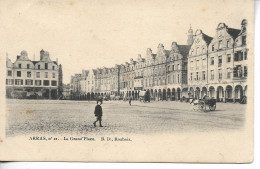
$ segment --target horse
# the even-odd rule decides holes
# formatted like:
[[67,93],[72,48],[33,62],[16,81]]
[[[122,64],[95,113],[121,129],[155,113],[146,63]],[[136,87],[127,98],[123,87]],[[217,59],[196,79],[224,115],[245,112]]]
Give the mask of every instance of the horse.
[[192,98],[190,100],[189,98],[189,103],[192,104],[193,108],[193,110],[200,110],[198,108],[199,100]]

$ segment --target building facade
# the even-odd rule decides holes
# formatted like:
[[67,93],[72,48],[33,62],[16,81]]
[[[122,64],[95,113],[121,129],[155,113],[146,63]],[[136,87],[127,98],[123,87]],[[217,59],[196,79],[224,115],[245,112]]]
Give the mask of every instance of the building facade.
[[57,61],[51,61],[48,51],[40,50],[40,61],[33,61],[28,58],[28,54],[26,51],[22,51],[20,55],[18,55],[16,60],[13,64],[9,58],[7,58],[6,65],[7,69],[6,76],[6,98],[17,98],[21,99],[23,98],[42,99],[57,99],[58,97],[59,66]]
[[230,28],[224,23],[218,23],[215,35],[211,37],[198,28],[194,35],[191,26],[188,31],[187,44],[180,45],[176,42],[172,42],[170,50],[165,49],[163,44],[159,44],[155,54],[149,47],[146,51],[146,55],[144,58],[139,54],[136,60],[132,59],[129,62],[110,68],[105,67],[91,70],[87,77],[81,78],[79,88],[83,89],[80,94],[89,94],[96,98],[97,96],[112,95],[124,97],[131,97],[138,100],[140,90],[149,90],[153,100],[180,100],[184,98],[195,98],[200,99],[206,95],[223,102],[232,101],[239,101],[244,96],[246,96],[247,88],[247,75],[248,71],[247,58],[248,49],[246,43],[246,31],[247,21],[243,20],[241,24],[241,29]]

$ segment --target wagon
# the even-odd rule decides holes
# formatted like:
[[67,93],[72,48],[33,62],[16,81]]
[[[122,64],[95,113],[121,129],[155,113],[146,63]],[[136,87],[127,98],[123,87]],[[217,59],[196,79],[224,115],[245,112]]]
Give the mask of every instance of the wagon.
[[204,97],[206,98],[202,99],[199,100],[199,104],[198,105],[200,110],[202,110],[206,111],[207,110],[207,106],[210,111],[214,111],[216,108],[216,99],[213,99],[209,97]]
[[139,100],[145,102],[150,102],[151,98],[149,91],[140,91],[139,94]]

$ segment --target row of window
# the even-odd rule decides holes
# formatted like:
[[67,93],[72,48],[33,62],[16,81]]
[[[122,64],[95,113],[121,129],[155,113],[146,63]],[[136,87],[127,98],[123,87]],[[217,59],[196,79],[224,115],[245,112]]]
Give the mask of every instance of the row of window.
[[[49,68],[48,63],[45,63],[44,68],[47,70]],[[27,65],[27,69],[31,69],[31,67],[32,69],[31,64],[27,64],[26,67]],[[22,64],[20,62],[18,65],[18,68],[22,68]],[[38,65],[38,69],[41,69],[41,65]],[[55,66],[52,66],[52,70],[55,70]]]
[[[6,84],[9,85],[14,85],[12,84],[19,85],[23,85],[24,83],[22,82],[25,82],[25,86],[26,85],[33,85],[33,80],[29,79],[24,80],[20,79],[6,79]],[[42,84],[42,80],[35,80],[35,86],[41,86]],[[43,80],[43,86],[50,86],[50,81],[48,80]],[[57,81],[52,80],[51,82],[51,86],[57,86]]]
[[[243,77],[247,77],[248,71],[247,73],[248,69],[247,71],[247,66],[244,66],[244,69],[243,69],[240,64],[239,66],[236,66],[233,71],[233,77],[239,77],[239,78]],[[197,81],[202,80],[206,80],[206,71],[202,71],[202,79],[200,79],[199,72],[196,72],[195,77],[193,77],[193,73],[190,73],[190,80],[193,81],[193,80]],[[227,67],[227,75],[227,79],[230,79],[231,77],[232,72],[229,67],[228,69]],[[218,79],[221,80],[222,78],[222,69],[219,69],[218,72]],[[214,80],[214,70],[210,70],[210,80]]]
[[[245,52],[239,51],[235,53],[234,61],[238,61],[247,60],[247,52]],[[218,67],[221,67],[223,62],[222,56],[218,56]],[[231,62],[231,54],[227,54],[227,57],[226,62],[229,63]],[[214,65],[215,61],[214,57],[211,57],[210,60],[210,65]],[[206,59],[205,57],[202,61],[202,67],[205,67],[206,65]],[[199,62],[199,60],[196,60],[196,68],[199,68],[200,67]],[[190,64],[191,71],[193,69],[194,65],[193,66],[193,61],[191,61]]]
[[[219,40],[218,43],[218,50],[223,49],[224,45],[223,44],[223,40]],[[231,44],[230,40],[227,40],[226,42],[226,46],[224,47],[229,48],[233,47],[231,45]],[[242,46],[246,45],[246,36],[242,36]],[[211,51],[215,51],[216,50],[215,45],[216,44],[212,44],[211,47]],[[196,49],[196,55],[199,55],[200,53],[200,47],[197,47]],[[203,54],[206,53],[206,50],[204,46],[202,49],[202,52]],[[195,51],[192,50],[191,53],[191,55],[194,55],[195,53]]]
[[[18,77],[22,77],[22,72],[20,71],[16,71],[16,76]],[[41,72],[36,72],[36,78],[41,78]],[[49,72],[44,72],[44,78],[49,78]],[[8,70],[7,74],[9,77],[12,76],[12,71],[10,70]],[[27,77],[29,77],[30,78],[32,73],[30,72],[32,71],[27,71]],[[52,72],[52,78],[56,78],[56,73],[54,72]]]

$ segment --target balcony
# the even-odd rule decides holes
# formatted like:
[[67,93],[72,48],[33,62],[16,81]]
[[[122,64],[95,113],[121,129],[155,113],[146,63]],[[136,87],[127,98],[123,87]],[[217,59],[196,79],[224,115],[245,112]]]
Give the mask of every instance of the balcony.
[[138,76],[134,77],[134,79],[140,79],[144,77],[142,76]]

